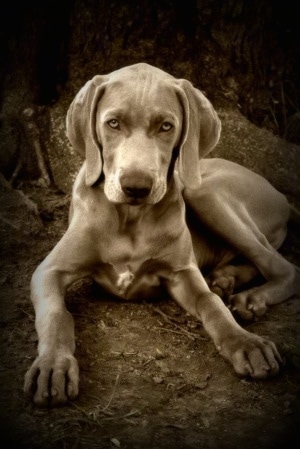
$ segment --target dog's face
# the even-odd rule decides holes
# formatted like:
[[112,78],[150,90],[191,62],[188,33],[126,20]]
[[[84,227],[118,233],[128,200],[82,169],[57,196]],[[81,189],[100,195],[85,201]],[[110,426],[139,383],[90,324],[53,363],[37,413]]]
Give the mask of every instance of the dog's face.
[[107,86],[97,108],[96,123],[96,133],[102,149],[103,169],[105,177],[104,191],[109,200],[116,203],[143,204],[154,204],[160,201],[166,193],[167,187],[167,177],[174,150],[178,145],[181,137],[183,113],[181,105],[174,89],[162,82],[153,84],[150,79],[144,79],[143,83],[133,83],[131,78],[118,81]]
[[106,75],[97,75],[80,90],[69,108],[67,116],[67,134],[73,147],[86,158],[86,184],[91,187],[104,173],[105,193],[110,201],[117,203],[142,204],[154,204],[160,201],[165,194],[168,186],[168,175],[172,173],[175,157],[178,157],[178,172],[186,189],[198,189],[201,183],[199,160],[210,152],[219,140],[221,125],[215,110],[205,96],[188,81],[183,79],[177,79],[159,69],[147,64],[142,63],[126,67]]

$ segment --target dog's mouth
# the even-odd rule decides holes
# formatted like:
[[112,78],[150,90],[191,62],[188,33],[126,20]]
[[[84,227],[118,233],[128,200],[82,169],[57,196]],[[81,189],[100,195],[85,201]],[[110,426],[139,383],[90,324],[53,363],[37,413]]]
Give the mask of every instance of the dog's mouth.
[[126,197],[125,203],[129,205],[136,206],[144,204],[148,204],[146,200],[144,199],[132,197]]
[[123,194],[123,199],[121,202],[132,206],[147,205],[153,205],[157,203],[161,198],[151,192],[150,193],[144,196],[124,195]]

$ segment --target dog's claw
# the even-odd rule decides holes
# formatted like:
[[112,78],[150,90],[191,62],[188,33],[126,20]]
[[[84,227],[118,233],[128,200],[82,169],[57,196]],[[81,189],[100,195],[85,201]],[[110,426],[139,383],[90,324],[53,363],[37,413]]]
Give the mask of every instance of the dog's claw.
[[265,314],[268,308],[267,300],[261,292],[261,289],[253,287],[252,289],[243,291],[239,293],[232,295],[228,298],[233,310],[237,311],[242,318],[246,320],[252,320],[256,318],[259,318]]
[[245,366],[245,371],[251,375],[253,374],[253,368],[252,370],[251,366],[249,362],[246,362],[244,366]]
[[[77,361],[72,355],[58,356],[52,355],[50,356],[41,356],[36,359],[31,367],[26,374],[25,379],[24,390],[28,395],[33,396],[33,400],[36,405],[40,407],[56,406],[64,404],[69,399],[75,399],[78,394],[79,371]],[[70,379],[69,380],[66,386],[66,378]]]

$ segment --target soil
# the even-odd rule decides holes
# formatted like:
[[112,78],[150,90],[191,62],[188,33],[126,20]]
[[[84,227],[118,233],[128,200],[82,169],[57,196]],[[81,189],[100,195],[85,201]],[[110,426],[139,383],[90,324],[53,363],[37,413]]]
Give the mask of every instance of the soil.
[[[16,245],[12,234],[8,234],[3,247],[1,277],[1,395],[1,435],[2,447],[9,448],[85,449],[94,448],[126,448],[130,449],[197,448],[227,449],[236,447],[262,449],[274,449],[299,447],[300,385],[299,381],[300,357],[299,332],[300,302],[294,298],[274,307],[260,321],[241,324],[252,332],[266,336],[275,341],[286,362],[278,376],[264,381],[238,378],[228,363],[221,358],[199,322],[187,314],[168,297],[159,301],[137,302],[122,302],[110,297],[87,279],[75,284],[67,294],[66,303],[75,320],[76,332],[76,355],[79,361],[81,376],[79,399],[58,409],[37,409],[22,391],[23,377],[36,355],[37,338],[34,327],[34,314],[29,298],[30,277],[36,266],[52,248],[66,230],[69,198],[56,190],[25,183],[22,190],[36,203],[43,222],[43,229],[33,235],[27,235]],[[291,228],[282,252],[291,260],[300,264],[299,240]]]
[[[298,23],[291,7],[280,9],[274,26],[268,31],[268,10],[261,6],[267,2],[245,2],[242,9],[237,8],[239,2],[196,2],[200,11],[197,17],[190,9],[190,18],[181,12],[192,2],[184,2],[172,11],[172,1],[130,2],[127,8],[119,2],[89,0],[85,2],[74,2],[69,30],[69,19],[64,16],[72,2],[60,2],[58,15],[56,2],[28,2],[19,8],[19,21],[14,3],[7,4],[9,14],[3,14],[2,34],[7,40],[7,52],[1,53],[6,76],[0,74],[3,99],[0,121],[0,161],[2,174],[11,181],[17,172],[16,186],[33,202],[30,207],[19,194],[13,199],[13,212],[5,205],[10,220],[0,219],[1,258],[0,285],[1,296],[0,309],[0,442],[4,449],[100,449],[109,448],[136,449],[234,449],[292,449],[300,445],[300,300],[296,297],[274,307],[259,321],[241,324],[250,331],[274,340],[285,359],[285,364],[277,377],[262,381],[238,378],[228,363],[220,356],[199,322],[187,314],[168,297],[159,301],[121,302],[109,296],[87,279],[77,283],[68,292],[66,303],[75,320],[76,352],[80,368],[80,395],[76,401],[56,409],[38,409],[23,393],[24,374],[36,357],[37,337],[34,326],[34,312],[29,298],[30,278],[36,267],[60,239],[67,227],[70,182],[75,155],[67,151],[64,123],[66,110],[78,89],[95,74],[106,73],[123,66],[142,61],[158,66],[177,77],[186,78],[205,91],[215,106],[232,105],[258,125],[299,144],[299,88],[294,79],[298,63]],[[294,176],[299,166],[298,148],[279,147],[252,129],[247,138],[245,123],[236,114],[227,120],[228,132],[223,140],[222,156],[260,170],[276,186],[286,193],[299,196],[299,181]],[[40,176],[32,144],[21,126],[20,112],[36,103],[37,99],[50,108],[49,129],[40,120],[41,140],[45,145],[55,184],[60,190],[32,181]],[[300,232],[291,228],[282,250],[288,259],[300,265]],[[65,83],[63,70],[68,71],[69,81],[59,104],[55,103]],[[195,36],[189,34],[190,22],[201,18]],[[285,45],[279,48],[280,40],[272,39],[279,24]],[[293,119],[293,138],[289,135],[289,119]],[[3,208],[2,184],[0,178],[0,208]],[[289,14],[293,20],[292,27],[285,26]],[[37,119],[47,121],[40,110]],[[36,62],[44,45],[43,58]],[[260,46],[267,36],[266,49]],[[45,78],[37,74],[42,67]],[[44,96],[35,92],[44,89]],[[67,48],[69,53],[60,61]],[[67,35],[71,33],[69,48]],[[11,212],[19,218],[11,219]]]

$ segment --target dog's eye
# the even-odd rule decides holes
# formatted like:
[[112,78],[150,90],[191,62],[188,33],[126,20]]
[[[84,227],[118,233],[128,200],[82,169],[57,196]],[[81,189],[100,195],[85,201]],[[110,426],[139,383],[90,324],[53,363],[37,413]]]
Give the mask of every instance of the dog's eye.
[[168,122],[164,122],[164,124],[163,122],[160,128],[160,131],[165,132],[166,132],[170,131],[173,127],[173,125],[172,124]]
[[112,119],[108,121],[107,124],[113,129],[117,129],[119,128],[119,124],[118,120],[114,119]]

